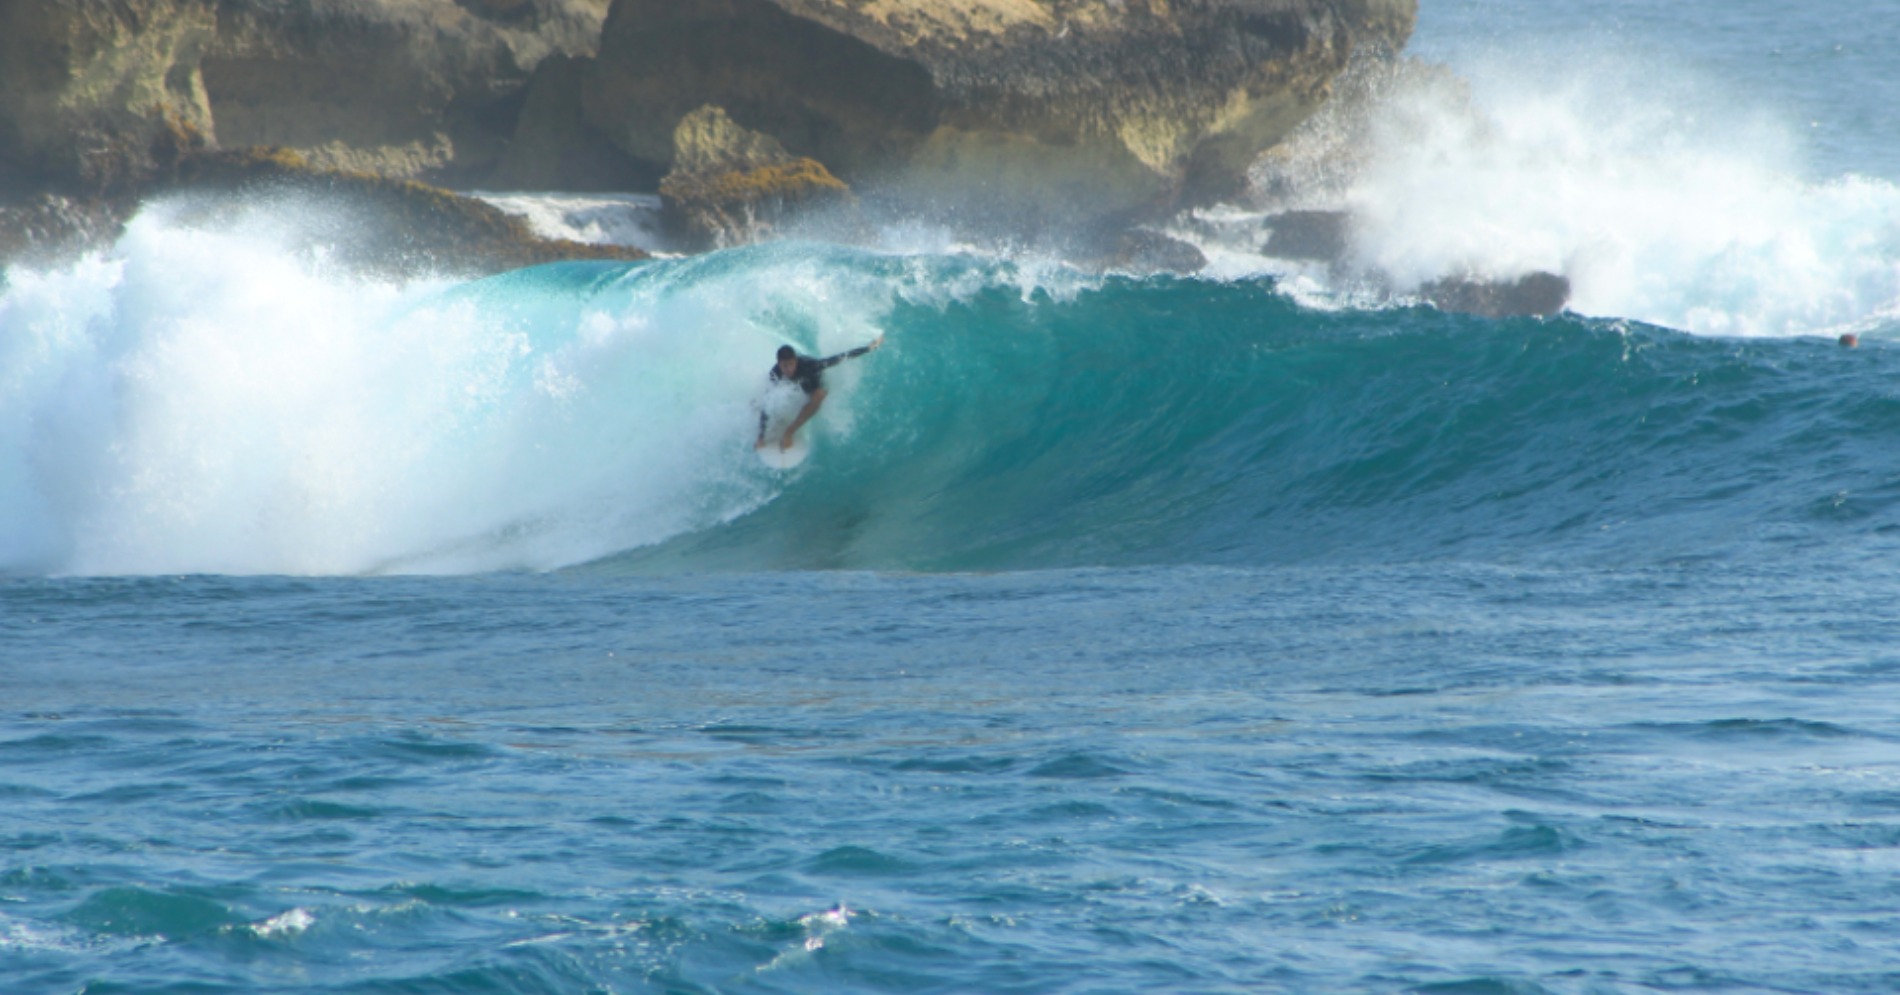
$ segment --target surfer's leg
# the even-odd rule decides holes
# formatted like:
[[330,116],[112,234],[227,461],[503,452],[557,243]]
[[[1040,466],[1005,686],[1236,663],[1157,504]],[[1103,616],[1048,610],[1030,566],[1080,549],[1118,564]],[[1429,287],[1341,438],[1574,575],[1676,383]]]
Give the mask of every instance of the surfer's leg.
[[810,398],[784,433],[781,440],[781,450],[789,450],[793,445],[796,431],[817,413],[828,394],[827,389],[821,387],[811,394]]

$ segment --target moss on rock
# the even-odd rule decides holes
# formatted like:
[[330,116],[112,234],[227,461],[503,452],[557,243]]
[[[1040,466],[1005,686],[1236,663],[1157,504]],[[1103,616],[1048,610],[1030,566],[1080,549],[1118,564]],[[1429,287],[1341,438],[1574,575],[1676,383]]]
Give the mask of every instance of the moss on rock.
[[683,241],[700,246],[736,245],[759,238],[779,228],[797,213],[817,207],[851,203],[850,189],[817,160],[789,155],[775,139],[736,125],[721,107],[705,106],[686,116],[675,130],[675,170],[661,181],[660,190],[667,224]]

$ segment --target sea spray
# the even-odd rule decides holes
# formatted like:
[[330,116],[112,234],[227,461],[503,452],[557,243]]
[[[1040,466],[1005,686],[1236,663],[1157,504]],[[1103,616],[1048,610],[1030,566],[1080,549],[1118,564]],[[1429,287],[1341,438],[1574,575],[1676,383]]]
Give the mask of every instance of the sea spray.
[[[668,261],[552,264],[477,280],[391,281],[333,268],[272,205],[214,227],[158,204],[143,213],[111,253],[50,272],[15,271],[0,302],[3,567],[12,573],[428,573],[557,568],[598,561],[629,569],[981,569],[1483,555],[1651,558],[1675,549],[1883,526],[1892,502],[1879,483],[1886,457],[1865,444],[1895,417],[1881,400],[1891,320],[1869,315],[1870,346],[1852,366],[1835,346],[1778,340],[1767,353],[1627,322],[1580,318],[1500,323],[1405,307],[1306,309],[1276,280],[1100,277],[1033,254],[1010,260],[785,242]],[[832,400],[808,430],[817,450],[795,473],[769,471],[751,452],[764,373],[780,344],[829,355],[888,333],[890,348],[829,373]]]
[[[779,483],[749,460],[750,401],[777,345],[789,341],[814,352],[861,343],[889,292],[849,272],[841,283],[794,255],[778,266],[769,251],[642,266],[567,264],[466,283],[438,280],[398,283],[335,270],[295,246],[298,220],[255,211],[236,224],[205,228],[162,204],[144,210],[112,252],[54,272],[14,272],[0,301],[0,375],[8,386],[0,426],[0,498],[6,510],[0,566],[13,571],[95,573],[342,573],[558,567],[729,518],[767,499]],[[828,430],[848,431],[852,406],[846,389],[829,410]]]
[[[1272,272],[1310,303],[1331,306],[1407,297],[1440,280],[1510,281],[1535,272],[1558,273],[1571,281],[1570,309],[1587,315],[1638,320],[1700,334],[1731,336],[1835,335],[1869,330],[1900,307],[1900,189],[1887,180],[1851,175],[1814,177],[1805,168],[1805,134],[1771,109],[1734,104],[1721,89],[1681,70],[1671,72],[1625,55],[1589,55],[1532,48],[1465,61],[1456,74],[1410,66],[1372,84],[1360,117],[1342,120],[1340,110],[1322,116],[1271,166],[1268,214],[1210,211],[1199,232],[1220,278]],[[1345,251],[1334,266],[1264,259],[1252,252],[1273,212],[1290,208],[1337,210],[1350,214]]]
[[1473,92],[1470,107],[1402,97],[1388,106],[1374,134],[1375,151],[1346,202],[1355,217],[1354,260],[1405,287],[1460,274],[1503,280],[1537,270],[1562,273],[1573,282],[1572,308],[1582,313],[1636,319],[1705,334],[1745,335],[1835,334],[1864,327],[1900,299],[1900,188],[1855,176],[1815,183],[1800,178],[1790,136],[1770,117],[1721,108],[1709,95],[1614,61],[1569,65],[1566,78],[1521,64],[1471,69]]

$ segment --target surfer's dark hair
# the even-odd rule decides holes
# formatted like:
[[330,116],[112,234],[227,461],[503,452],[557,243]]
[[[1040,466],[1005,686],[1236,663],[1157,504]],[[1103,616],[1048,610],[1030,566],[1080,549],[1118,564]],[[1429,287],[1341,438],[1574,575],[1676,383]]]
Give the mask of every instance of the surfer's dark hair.
[[780,347],[777,353],[777,358],[781,360],[788,359],[795,359],[798,354],[794,347],[790,345],[785,345]]

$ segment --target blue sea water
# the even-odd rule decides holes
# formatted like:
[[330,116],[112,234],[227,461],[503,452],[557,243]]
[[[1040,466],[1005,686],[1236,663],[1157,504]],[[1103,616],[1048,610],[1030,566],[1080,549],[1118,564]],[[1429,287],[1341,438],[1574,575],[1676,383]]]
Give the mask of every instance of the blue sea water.
[[[112,252],[64,268],[10,271],[0,299],[0,987],[12,993],[1147,992],[1895,992],[1900,975],[1900,179],[1881,38],[1900,37],[1900,4],[1602,3],[1426,3],[1414,48],[1469,80],[1469,100],[1401,94],[1344,202],[1362,215],[1351,281],[1210,245],[1211,274],[1191,279],[1090,274],[1034,253],[982,253],[910,227],[873,246],[787,241],[649,264],[560,264],[481,280],[393,283],[337,271],[297,248],[298,204],[277,202],[209,225],[185,203],[151,204]],[[886,349],[834,369],[807,463],[780,474],[750,454],[757,385],[779,342],[835,353],[885,333]],[[1430,278],[1563,271],[1577,291],[1567,315],[1494,320],[1436,311],[1406,293]]]

